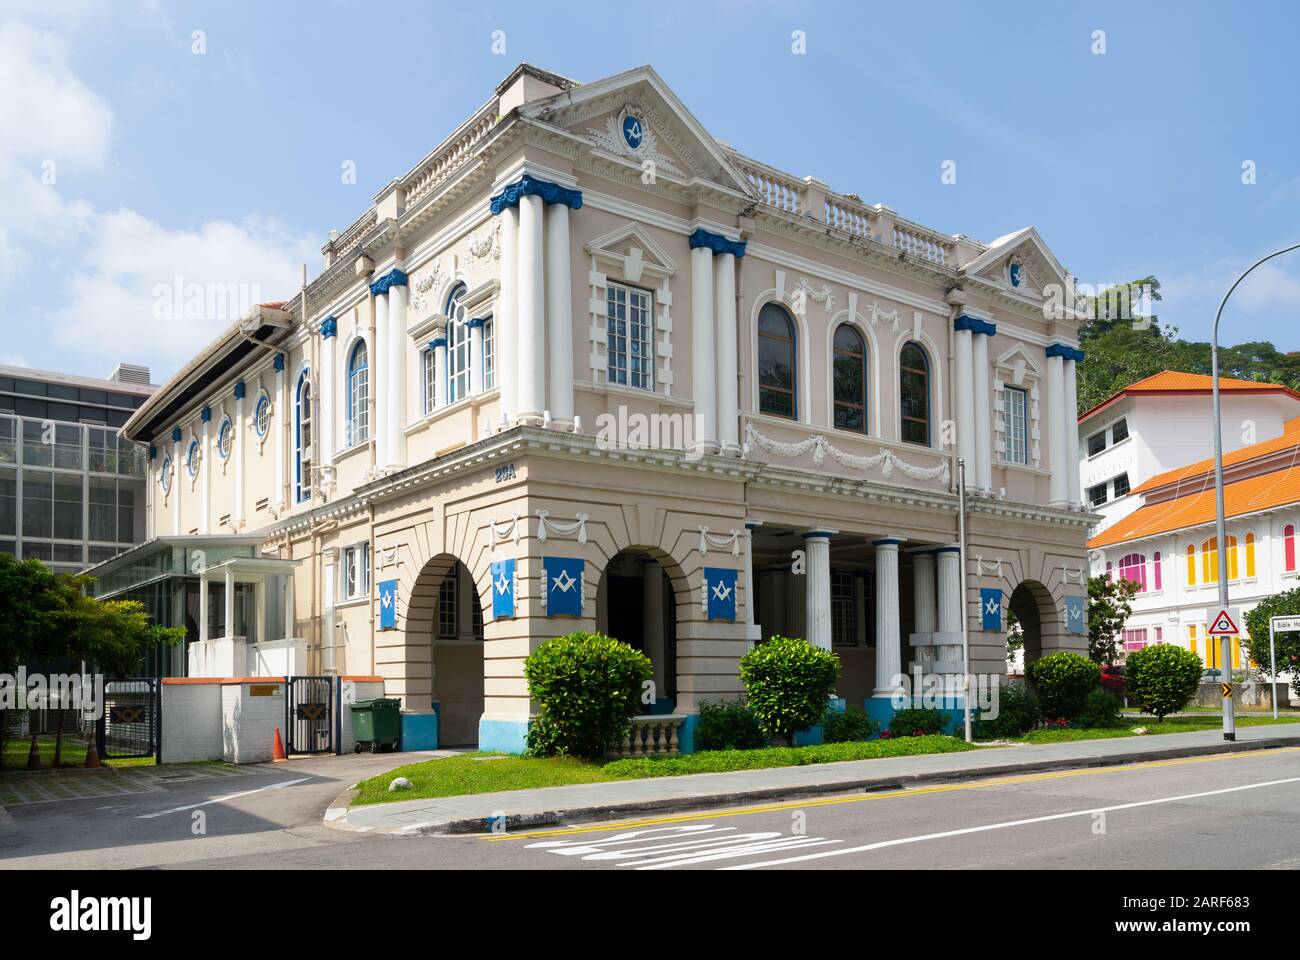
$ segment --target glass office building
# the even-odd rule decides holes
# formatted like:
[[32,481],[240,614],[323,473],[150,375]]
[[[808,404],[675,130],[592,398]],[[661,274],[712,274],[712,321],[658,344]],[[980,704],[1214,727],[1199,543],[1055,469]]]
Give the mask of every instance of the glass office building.
[[75,573],[118,554],[145,539],[146,515],[147,449],[120,439],[116,432],[153,391],[148,369],[121,364],[108,379],[95,379],[0,365],[0,551],[25,559],[40,559],[54,570]]

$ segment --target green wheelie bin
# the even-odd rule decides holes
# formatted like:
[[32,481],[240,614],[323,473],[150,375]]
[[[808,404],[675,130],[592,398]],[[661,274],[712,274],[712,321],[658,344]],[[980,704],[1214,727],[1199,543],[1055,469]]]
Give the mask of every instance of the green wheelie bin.
[[400,699],[378,698],[354,702],[351,707],[356,743],[354,752],[360,752],[364,743],[369,743],[370,753],[378,753],[383,746],[396,751],[400,737]]

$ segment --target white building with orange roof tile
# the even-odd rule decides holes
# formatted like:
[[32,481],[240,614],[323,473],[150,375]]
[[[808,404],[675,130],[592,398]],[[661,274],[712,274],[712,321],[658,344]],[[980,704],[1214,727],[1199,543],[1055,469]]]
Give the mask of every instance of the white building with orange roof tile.
[[[1098,534],[1143,505],[1137,491],[1158,475],[1213,455],[1210,376],[1166,370],[1132,384],[1079,416],[1080,488],[1088,508],[1104,517],[1093,532]],[[1300,415],[1300,394],[1280,384],[1220,378],[1224,452],[1229,453],[1284,435],[1286,422]]]
[[[1300,417],[1283,422],[1278,436],[1225,453],[1224,466],[1227,547],[1221,560],[1215,533],[1214,461],[1211,457],[1158,473],[1135,486],[1127,497],[1127,508],[1089,540],[1091,572],[1129,579],[1140,585],[1121,645],[1125,652],[1158,642],[1177,642],[1200,654],[1208,667],[1216,667],[1217,651],[1206,641],[1206,608],[1217,603],[1218,562],[1227,562],[1231,604],[1248,611],[1271,595],[1300,586],[1300,558],[1296,538],[1300,516]],[[1295,403],[1295,395],[1282,387],[1282,394],[1242,396],[1235,390],[1225,396],[1225,442],[1228,434],[1228,404],[1239,420],[1245,411],[1268,413],[1270,406]],[[1138,399],[1128,409],[1134,432],[1160,421],[1143,409],[1147,399]],[[1159,437],[1152,445],[1133,443],[1132,459],[1139,463],[1149,449],[1179,444],[1179,437]],[[1245,664],[1239,643],[1233,642],[1232,666],[1239,669]],[[1196,428],[1209,435],[1209,412]]]

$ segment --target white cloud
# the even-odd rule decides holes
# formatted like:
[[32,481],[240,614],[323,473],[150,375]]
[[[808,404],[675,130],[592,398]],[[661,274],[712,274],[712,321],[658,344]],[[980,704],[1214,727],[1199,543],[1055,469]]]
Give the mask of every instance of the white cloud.
[[[1300,303],[1300,256],[1300,252],[1286,255],[1256,268],[1234,291],[1225,310],[1220,340],[1226,344],[1270,339],[1281,350],[1295,349],[1294,336],[1296,316],[1296,303]],[[1161,277],[1162,303],[1157,306],[1162,320],[1180,327],[1180,334],[1187,339],[1209,339],[1215,313],[1224,295],[1235,280],[1256,258],[1219,260],[1199,270]]]
[[[26,21],[14,17],[12,8],[0,17],[0,204],[0,294],[11,312],[32,317],[38,322],[8,324],[2,346],[8,356],[32,356],[37,365],[91,374],[118,361],[145,363],[154,368],[155,380],[174,372],[254,301],[285,299],[299,288],[301,264],[317,257],[321,241],[270,218],[254,216],[209,222],[190,229],[177,229],[128,208],[105,210],[60,191],[64,169],[98,172],[111,167],[114,115],[111,106],[72,71],[67,43],[58,32],[88,30],[104,11],[101,3],[73,3],[59,18],[35,13]],[[236,293],[234,299],[198,310],[160,294],[179,282],[183,292]]]

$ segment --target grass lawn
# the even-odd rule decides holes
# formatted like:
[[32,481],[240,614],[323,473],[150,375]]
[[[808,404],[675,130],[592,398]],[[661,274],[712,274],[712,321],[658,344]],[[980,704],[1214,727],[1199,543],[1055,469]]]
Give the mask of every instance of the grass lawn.
[[[410,764],[360,783],[355,805],[629,779],[780,767],[971,750],[977,748],[951,736],[925,736],[801,747],[784,747],[739,751],[714,751],[676,756],[664,756],[596,762],[567,758],[526,758],[495,754],[474,753]],[[388,793],[388,784],[397,776],[407,777],[414,785],[414,789]]]
[[[20,739],[8,738],[3,742],[3,752],[0,756],[0,769],[25,769],[31,745],[30,737]],[[85,761],[87,742],[65,734],[60,753],[61,768],[82,767]],[[40,734],[36,740],[42,769],[52,769],[55,750],[55,734]],[[103,764],[110,767],[123,767],[155,764],[153,757],[106,760]]]
[[[1134,736],[1132,729],[1140,727],[1146,728],[1149,735],[1192,732],[1221,729],[1221,719],[1218,710],[1204,716],[1169,718],[1161,722],[1150,716],[1125,715],[1122,726],[1111,728],[1069,728],[1036,730],[1019,739],[1022,743],[1051,743],[1083,740]],[[1236,724],[1243,727],[1281,723],[1300,723],[1300,715],[1281,715],[1275,722],[1270,714],[1262,716],[1244,716],[1237,713]]]

